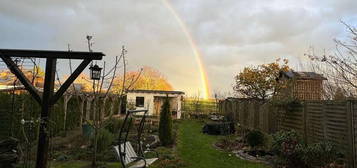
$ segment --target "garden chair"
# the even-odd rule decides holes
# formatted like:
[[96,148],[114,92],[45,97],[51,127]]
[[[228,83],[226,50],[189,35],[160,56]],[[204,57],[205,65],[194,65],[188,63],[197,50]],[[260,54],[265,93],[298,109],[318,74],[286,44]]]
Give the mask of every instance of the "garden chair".
[[[119,144],[114,146],[115,153],[117,154],[118,158],[120,161],[123,168],[127,168],[130,164],[130,168],[142,168],[146,167],[155,162],[158,158],[158,153],[154,151],[149,149],[149,145],[145,151],[144,152],[142,145],[141,136],[143,131],[145,120],[148,110],[128,110],[126,114],[125,118],[120,130],[119,135]],[[137,141],[138,147],[137,149],[138,155],[135,151],[133,147],[129,141],[127,140],[133,118],[132,115],[137,113],[143,113],[139,126],[137,130],[138,134],[137,137]],[[151,152],[152,152],[156,154],[156,158],[145,158],[145,154]]]
[[[126,142],[125,144],[121,144],[120,147],[122,149],[119,149],[119,145],[115,146],[114,145],[114,149],[119,158],[123,158],[122,161],[126,167],[129,164],[133,164],[128,168],[141,168],[146,167],[150,165],[155,162],[158,158],[159,157],[153,158],[151,158],[147,159],[143,157],[138,156],[135,151],[130,142]],[[123,157],[120,157],[120,150],[125,152],[122,152]],[[149,152],[148,150],[147,152]]]

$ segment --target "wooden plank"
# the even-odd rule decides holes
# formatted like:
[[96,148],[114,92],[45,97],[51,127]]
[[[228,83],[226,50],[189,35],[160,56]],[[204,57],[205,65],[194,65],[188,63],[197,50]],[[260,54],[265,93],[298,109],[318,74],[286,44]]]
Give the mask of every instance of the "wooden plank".
[[7,57],[3,55],[2,54],[0,51],[0,56],[10,70],[21,82],[36,101],[40,104],[41,104],[42,100],[41,101],[41,97],[38,92],[38,91],[27,78],[23,73],[12,60],[10,57]]
[[348,149],[349,149],[348,153],[350,154],[347,159],[349,160],[349,166],[350,164],[353,168],[354,166],[354,151],[353,132],[353,127],[352,123],[353,115],[352,109],[353,110],[352,106],[352,102],[350,101],[348,101],[346,105],[347,113],[347,129],[346,131],[347,135]]
[[48,122],[52,108],[51,101],[54,89],[54,85],[56,66],[56,59],[48,58],[46,61],[45,79],[44,84],[43,100],[42,103],[41,118],[39,134],[37,153],[36,168],[46,168],[47,166],[48,157],[49,137],[48,135],[49,131],[48,126]]
[[70,51],[65,51],[45,50],[35,50],[15,49],[0,49],[0,54],[4,56],[11,57],[35,58],[48,58],[67,59],[84,59],[101,60],[103,56],[105,56],[103,53],[99,52],[90,52]]
[[86,59],[81,62],[81,63],[76,69],[70,76],[63,84],[53,97],[51,101],[52,104],[55,104],[65,92],[68,88],[81,73],[91,61],[90,59]]
[[357,111],[356,113],[357,107],[357,101],[354,100],[353,102],[351,99],[352,107],[351,111],[352,113],[352,127],[353,131],[352,129],[353,146],[354,157],[352,158],[354,159],[353,162],[353,167],[356,168],[357,168],[357,136],[356,138],[357,132]]

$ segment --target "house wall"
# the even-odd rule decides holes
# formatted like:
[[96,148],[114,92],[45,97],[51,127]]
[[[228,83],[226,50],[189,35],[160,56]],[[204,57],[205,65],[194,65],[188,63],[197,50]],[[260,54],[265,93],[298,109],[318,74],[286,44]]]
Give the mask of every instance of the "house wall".
[[322,99],[322,95],[323,89],[322,80],[296,80],[293,89],[293,96],[300,100],[320,100]]
[[[149,115],[154,115],[154,107],[155,109],[154,102],[154,98],[157,97],[166,97],[167,95],[167,94],[163,93],[138,93],[135,92],[131,93],[127,93],[127,98],[128,104],[132,102],[135,106],[136,101],[136,97],[144,97],[144,107],[136,107],[136,109],[146,109],[150,110],[148,112]],[[177,114],[177,118],[180,119],[181,117],[181,99],[183,95],[177,94],[168,94],[168,96],[168,97],[173,98],[170,101],[171,104],[174,104],[174,107],[176,107]]]

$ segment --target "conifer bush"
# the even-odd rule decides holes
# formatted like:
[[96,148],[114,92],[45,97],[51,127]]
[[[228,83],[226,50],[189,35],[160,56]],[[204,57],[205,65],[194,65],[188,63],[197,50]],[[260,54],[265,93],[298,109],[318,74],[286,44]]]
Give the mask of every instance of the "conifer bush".
[[159,137],[160,141],[163,146],[169,146],[173,144],[173,140],[172,123],[172,117],[171,113],[170,108],[169,98],[167,97],[164,101],[163,105],[162,105],[160,114],[159,131]]

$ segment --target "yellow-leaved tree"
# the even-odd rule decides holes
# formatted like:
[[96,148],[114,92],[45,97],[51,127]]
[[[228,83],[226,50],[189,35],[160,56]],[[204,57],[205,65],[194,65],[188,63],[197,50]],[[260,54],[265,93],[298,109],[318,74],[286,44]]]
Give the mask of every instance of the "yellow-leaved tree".
[[[173,90],[173,89],[172,85],[168,82],[164,75],[157,70],[153,68],[149,67],[145,66],[147,67],[143,67],[141,71],[130,71],[126,73],[125,78],[126,82],[124,82],[125,84],[125,88],[129,90],[160,90],[169,91]],[[115,79],[113,90],[118,91],[122,88],[124,76],[123,74]]]
[[280,60],[282,59],[277,59],[276,61],[268,64],[264,64],[253,67],[248,67],[244,68],[242,72],[235,76],[235,84],[233,88],[237,94],[247,98],[252,98],[265,100],[277,94],[280,89],[281,89],[287,86],[285,84],[278,81],[277,80],[281,71],[287,71],[290,69],[288,65],[288,60],[286,59]]

